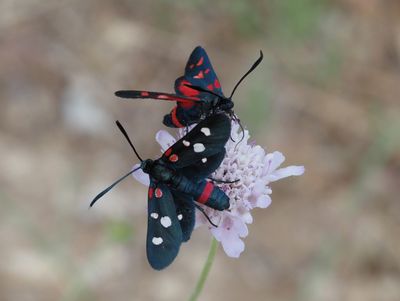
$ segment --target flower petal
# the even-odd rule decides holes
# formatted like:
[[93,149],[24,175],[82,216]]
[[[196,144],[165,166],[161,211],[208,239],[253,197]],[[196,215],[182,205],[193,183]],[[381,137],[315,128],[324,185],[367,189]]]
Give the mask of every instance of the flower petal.
[[156,133],[156,141],[160,144],[161,148],[161,151],[164,152],[171,146],[176,142],[176,139],[168,132],[164,130],[161,130]]
[[291,176],[299,176],[303,174],[305,170],[304,166],[287,166],[289,167],[277,169],[270,175],[274,177],[269,178],[271,182],[276,181],[283,178]]
[[262,208],[266,208],[270,205],[272,201],[269,195],[263,195],[259,197],[258,198],[256,203],[256,207]]
[[[132,174],[132,175],[137,181],[146,186],[148,186],[150,185],[150,181],[149,176],[148,174],[144,173],[142,169],[139,169],[133,173]],[[141,165],[139,164],[135,164],[132,169],[132,170],[139,167]]]
[[230,235],[224,235],[222,240],[220,240],[221,243],[225,252],[229,257],[238,258],[245,248],[245,244],[244,243],[238,236]]
[[197,228],[208,223],[208,221],[204,215],[203,213],[202,213],[198,210],[196,210],[195,213],[195,224],[194,229],[198,229]]
[[248,234],[248,230],[247,226],[242,219],[235,219],[233,227],[233,229],[239,236],[240,237],[246,237]]
[[241,217],[244,223],[249,224],[251,224],[253,222],[253,218],[250,212],[248,211],[247,211],[243,213]]
[[276,151],[272,153],[268,153],[266,156],[266,164],[263,171],[264,174],[268,174],[273,172],[274,171],[284,162],[285,158],[283,154],[280,152]]
[[266,186],[265,181],[259,180],[257,180],[252,190],[252,195],[255,197],[257,197],[261,195],[264,191]]

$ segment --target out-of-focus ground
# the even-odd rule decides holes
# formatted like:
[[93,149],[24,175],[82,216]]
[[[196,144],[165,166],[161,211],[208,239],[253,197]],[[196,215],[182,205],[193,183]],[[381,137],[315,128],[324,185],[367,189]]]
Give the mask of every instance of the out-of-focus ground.
[[171,267],[161,272],[151,271],[145,256],[146,216],[146,188],[130,179],[115,189],[91,210],[86,209],[95,194],[131,168],[136,159],[113,123],[117,119],[123,122],[142,155],[151,158],[159,155],[159,147],[153,136],[162,127],[161,118],[173,104],[154,101],[128,102],[113,97],[114,90],[126,88],[172,91],[174,79],[182,74],[187,59],[194,46],[206,47],[226,94],[257,57],[260,48],[264,51],[265,61],[242,85],[235,95],[236,111],[255,139],[269,151],[280,150],[287,156],[286,164],[306,165],[306,175],[273,183],[273,203],[268,209],[255,211],[255,220],[245,241],[246,249],[239,259],[229,259],[220,248],[201,300],[400,301],[400,2],[396,0],[347,0],[325,1],[311,0],[239,1],[95,1],[1,0],[0,8],[0,300],[50,300],[185,300],[192,290],[208,251],[210,236],[205,229],[197,230]]

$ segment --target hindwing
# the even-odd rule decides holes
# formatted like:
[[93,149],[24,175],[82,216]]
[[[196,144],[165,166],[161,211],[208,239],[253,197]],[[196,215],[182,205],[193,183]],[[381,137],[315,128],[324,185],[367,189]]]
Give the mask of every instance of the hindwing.
[[194,201],[192,196],[186,194],[176,190],[171,189],[171,190],[176,208],[176,214],[181,226],[182,232],[182,241],[185,242],[189,240],[195,224],[195,206]]

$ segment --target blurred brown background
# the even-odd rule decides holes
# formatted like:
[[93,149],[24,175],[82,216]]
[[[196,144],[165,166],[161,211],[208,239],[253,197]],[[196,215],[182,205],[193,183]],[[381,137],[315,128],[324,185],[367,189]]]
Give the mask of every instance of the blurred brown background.
[[273,184],[273,203],[267,210],[254,210],[255,220],[245,241],[246,249],[239,259],[229,259],[220,248],[201,300],[329,300],[373,301],[400,300],[400,101],[400,2],[396,0],[319,0],[211,1],[196,0],[186,1],[97,1],[1,0],[0,5],[0,270],[0,300],[119,300],[186,300],[192,290],[208,251],[211,236],[205,229],[195,231],[190,243],[184,245],[172,266],[161,272],[151,271],[145,256],[146,216],[146,188],[130,179],[119,186],[89,211],[88,204],[95,194],[131,168],[136,159],[113,123],[117,118],[123,122],[143,157],[155,157],[161,153],[153,135],[160,129],[162,116],[171,108],[171,104],[154,101],[123,102],[112,95],[115,90],[126,88],[172,91],[174,79],[182,74],[187,59],[194,46],[201,45],[206,48],[226,94],[257,57],[259,49],[264,50],[265,60],[235,94],[236,110],[254,138],[269,151],[280,150],[287,156],[286,164],[306,165],[306,175]]

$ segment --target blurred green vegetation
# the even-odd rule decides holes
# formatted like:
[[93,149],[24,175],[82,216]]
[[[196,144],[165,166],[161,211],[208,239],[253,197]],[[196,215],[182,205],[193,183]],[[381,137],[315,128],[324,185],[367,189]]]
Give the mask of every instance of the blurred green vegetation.
[[[270,118],[272,113],[271,109],[272,107],[271,103],[273,100],[273,91],[270,90],[274,88],[266,84],[261,84],[261,82],[258,78],[258,80],[254,80],[247,84],[246,91],[244,96],[241,97],[244,98],[236,102],[236,112],[240,112],[240,116],[242,120],[251,133],[253,137],[260,133],[261,130],[263,134],[267,134],[269,128]],[[261,75],[262,79],[266,76]]]
[[273,43],[283,43],[285,45],[302,42],[306,41],[319,31],[321,22],[325,12],[327,9],[327,4],[325,0],[297,0],[293,1],[287,0],[272,0],[266,1],[271,6],[268,14],[269,34]]
[[119,220],[110,220],[106,225],[106,229],[107,235],[111,240],[112,242],[117,243],[125,243],[129,241],[133,238],[134,234],[134,230],[131,224],[125,221]]

